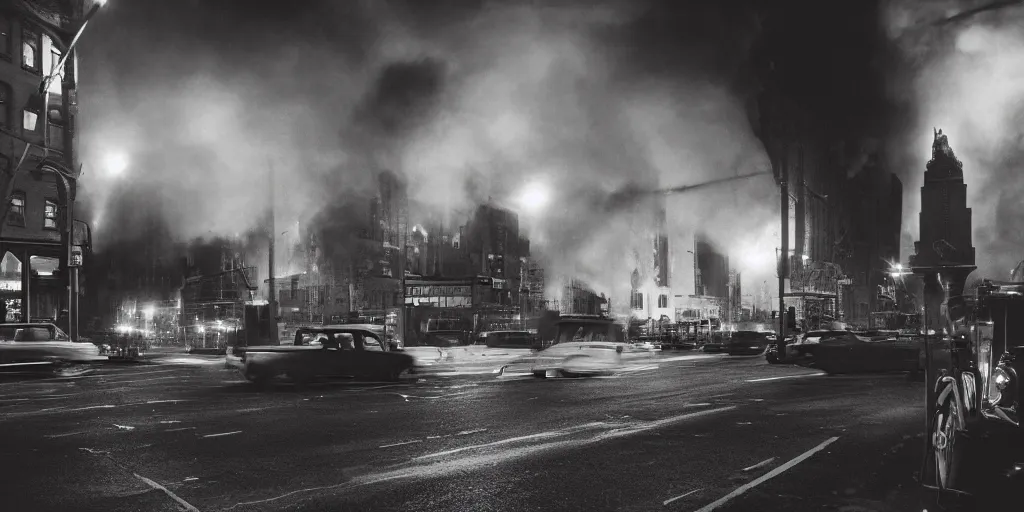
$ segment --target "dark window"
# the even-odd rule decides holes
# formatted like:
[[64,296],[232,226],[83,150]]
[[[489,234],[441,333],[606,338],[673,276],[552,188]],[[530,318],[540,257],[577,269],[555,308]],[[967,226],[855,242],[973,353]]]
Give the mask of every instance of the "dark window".
[[43,225],[44,229],[51,229],[56,230],[58,227],[58,208],[56,200],[50,199],[45,199],[44,216],[44,221]]
[[10,120],[12,92],[10,85],[0,82],[0,126],[6,127],[10,126]]
[[12,194],[10,202],[10,207],[8,215],[8,224],[10,225],[24,227],[25,225],[25,192],[17,191]]
[[667,308],[668,306],[668,299],[667,295],[663,294],[661,294],[658,298],[658,307],[661,308]]
[[57,106],[48,110],[49,123],[47,125],[47,148],[59,151],[65,151],[65,137],[64,126],[60,107]]
[[0,56],[2,56],[8,60],[10,60],[11,47],[12,43],[11,27],[11,23],[10,19],[3,15],[0,15]]
[[23,27],[22,32],[22,65],[24,69],[40,74],[41,66],[41,34],[37,31],[28,27]]
[[636,310],[639,309],[643,309],[644,305],[643,294],[639,292],[633,292],[631,298],[631,308]]

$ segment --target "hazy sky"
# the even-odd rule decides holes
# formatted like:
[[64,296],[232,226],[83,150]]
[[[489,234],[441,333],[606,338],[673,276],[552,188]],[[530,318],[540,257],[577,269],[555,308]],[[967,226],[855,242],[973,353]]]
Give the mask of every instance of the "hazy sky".
[[[832,111],[831,124],[883,138],[889,164],[904,179],[908,200],[904,215],[916,239],[916,192],[930,146],[932,123],[943,128],[965,164],[977,229],[999,209],[1011,217],[1024,214],[1009,198],[984,214],[979,197],[1012,160],[1016,108],[1013,84],[1021,65],[1019,30],[982,22],[909,38],[904,29],[943,10],[908,9],[896,2],[758,2],[760,17],[737,2],[631,1],[305,1],[291,2],[111,0],[82,39],[80,102],[85,191],[99,238],[143,236],[109,215],[109,204],[125,194],[138,195],[163,211],[177,237],[235,233],[257,223],[265,203],[268,171],[273,168],[279,221],[307,220],[327,201],[339,201],[365,190],[375,169],[393,169],[407,178],[413,198],[435,210],[464,207],[489,198],[507,205],[525,183],[541,181],[555,192],[545,216],[523,213],[522,223],[556,274],[582,277],[613,294],[627,286],[633,250],[649,250],[635,228],[649,219],[648,208],[609,216],[593,209],[609,192],[629,184],[675,185],[769,168],[766,155],[750,126],[750,100],[761,88],[756,67],[758,52],[772,51],[785,85],[810,105]],[[702,222],[722,243],[738,240],[765,249],[766,268],[742,269],[751,284],[770,277],[777,199],[769,178],[671,199],[669,230],[684,234]],[[1021,234],[983,235],[975,235],[979,252],[1009,240],[1019,246]],[[118,158],[127,164],[122,174],[113,175]],[[985,71],[999,74],[1003,81],[984,78]]]

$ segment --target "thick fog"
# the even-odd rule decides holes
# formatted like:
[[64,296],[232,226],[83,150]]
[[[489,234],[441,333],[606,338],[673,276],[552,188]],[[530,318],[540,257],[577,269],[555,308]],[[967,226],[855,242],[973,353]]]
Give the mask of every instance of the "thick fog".
[[[258,226],[266,208],[269,172],[273,168],[277,223],[306,221],[368,189],[375,171],[391,169],[408,180],[411,199],[425,210],[411,212],[411,220],[491,201],[518,211],[534,251],[554,278],[580,277],[607,294],[624,298],[636,253],[650,259],[654,208],[648,201],[608,208],[609,195],[626,187],[674,186],[769,169],[763,149],[751,132],[746,105],[754,86],[744,73],[748,47],[759,30],[756,21],[714,7],[686,8],[674,2],[553,2],[538,8],[531,2],[451,2],[444,4],[406,2],[304,2],[296,12],[258,7],[241,17],[228,8],[251,4],[210,0],[182,10],[177,2],[135,1],[114,4],[83,41],[80,101],[85,188],[98,240],[147,236],[109,206],[124,191],[149,188],[176,238],[227,235]],[[685,259],[692,230],[699,225],[727,249],[749,255],[739,259],[746,278],[758,283],[773,272],[775,190],[767,176],[669,198],[668,231],[685,245],[672,248],[677,260]],[[525,186],[546,191],[547,201],[529,206],[520,201]],[[676,275],[685,280],[692,272],[676,262]]]
[[1024,216],[1024,203],[1019,199],[1024,191],[1024,174],[1020,173],[1024,146],[1022,140],[1024,83],[1024,7],[1006,6],[938,24],[934,23],[959,13],[998,2],[967,2],[949,1],[915,2],[904,0],[891,2],[885,14],[890,36],[902,51],[905,65],[894,79],[892,91],[917,107],[905,141],[911,157],[907,162],[915,167],[905,174],[905,226],[917,240],[920,192],[925,164],[930,157],[933,128],[941,128],[964,166],[964,174],[968,189],[968,206],[973,209],[974,244],[977,249],[978,270],[973,275],[1008,280],[1011,269],[1024,257],[1024,231],[1019,227]]

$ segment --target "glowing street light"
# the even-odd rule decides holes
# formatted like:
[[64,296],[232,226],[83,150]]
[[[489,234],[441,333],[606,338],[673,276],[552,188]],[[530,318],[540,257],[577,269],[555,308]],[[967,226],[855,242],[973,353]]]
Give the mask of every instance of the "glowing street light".
[[104,159],[104,167],[111,177],[119,177],[124,174],[128,166],[128,162],[126,156],[122,153],[118,152],[114,152],[106,155]]
[[551,197],[551,190],[545,183],[538,181],[533,181],[526,184],[520,191],[515,201],[526,211],[532,213],[537,213],[544,209],[550,201]]

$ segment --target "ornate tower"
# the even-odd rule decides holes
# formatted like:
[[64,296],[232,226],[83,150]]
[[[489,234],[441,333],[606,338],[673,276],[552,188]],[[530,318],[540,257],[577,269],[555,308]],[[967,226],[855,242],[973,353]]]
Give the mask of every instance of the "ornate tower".
[[925,320],[928,328],[940,333],[947,324],[946,311],[949,298],[962,295],[967,276],[975,269],[975,249],[972,245],[972,227],[971,210],[966,203],[966,186],[963,179],[963,167],[949,145],[947,136],[937,129],[934,140],[932,159],[927,163],[924,184],[921,189],[920,240],[915,243],[915,255],[911,255],[910,262],[915,274],[924,276]]

